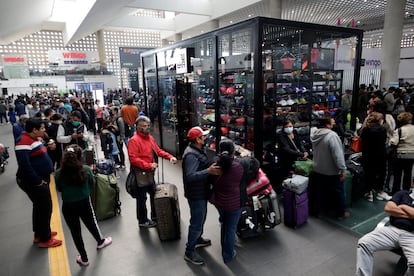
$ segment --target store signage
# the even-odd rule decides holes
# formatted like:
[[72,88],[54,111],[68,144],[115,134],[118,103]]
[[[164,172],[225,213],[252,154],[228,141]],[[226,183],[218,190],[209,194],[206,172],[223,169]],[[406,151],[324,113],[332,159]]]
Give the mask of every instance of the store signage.
[[99,61],[99,56],[98,52],[86,51],[78,51],[56,50],[49,50],[48,52],[49,58],[49,62],[50,66],[57,70],[76,70],[99,69],[100,66]]
[[25,57],[26,56],[20,55],[6,55],[2,57],[2,61],[4,66],[8,66],[23,65],[27,65],[27,61]]
[[119,48],[119,52],[120,62],[121,68],[136,68],[141,67],[140,56],[141,53],[150,50],[150,48],[145,48],[125,47],[121,47]]
[[174,56],[175,61],[176,65],[176,73],[178,74],[189,73],[192,71],[191,66],[191,57],[194,57],[194,52],[195,54],[194,48],[177,48],[179,49],[175,49]]
[[72,75],[65,75],[65,78],[66,82],[73,81],[84,81],[84,75],[79,74],[76,74]]

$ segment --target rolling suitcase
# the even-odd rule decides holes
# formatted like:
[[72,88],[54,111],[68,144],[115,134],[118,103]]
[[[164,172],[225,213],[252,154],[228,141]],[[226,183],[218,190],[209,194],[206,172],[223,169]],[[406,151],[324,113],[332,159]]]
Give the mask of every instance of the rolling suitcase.
[[308,198],[307,188],[302,194],[297,194],[284,188],[283,192],[284,214],[284,225],[294,228],[303,224],[306,223],[309,215]]
[[180,239],[181,234],[180,227],[180,210],[179,203],[177,185],[164,183],[164,165],[162,165],[162,180],[163,184],[159,184],[156,189],[154,199],[154,205],[157,218],[157,228],[159,237],[161,241]]

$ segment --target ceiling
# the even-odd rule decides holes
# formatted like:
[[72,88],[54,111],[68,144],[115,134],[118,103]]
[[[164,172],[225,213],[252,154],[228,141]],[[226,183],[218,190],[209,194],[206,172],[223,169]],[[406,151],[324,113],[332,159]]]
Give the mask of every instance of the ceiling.
[[[100,30],[123,29],[135,29],[159,31],[162,39],[174,39],[174,34],[180,34],[183,39],[257,16],[270,16],[269,2],[278,0],[241,0],[235,1],[225,0],[176,0],[172,1],[162,0],[38,0],[16,0],[10,1],[2,0],[0,4],[0,44],[9,44],[30,34],[42,30],[59,30],[63,32],[65,44],[70,44],[90,34]],[[280,0],[282,19],[332,25],[337,25],[339,19],[341,26],[345,26],[353,20],[356,27],[380,36],[382,32],[386,10],[387,0]],[[406,0],[406,4],[404,16],[404,33],[414,35],[414,0]]]

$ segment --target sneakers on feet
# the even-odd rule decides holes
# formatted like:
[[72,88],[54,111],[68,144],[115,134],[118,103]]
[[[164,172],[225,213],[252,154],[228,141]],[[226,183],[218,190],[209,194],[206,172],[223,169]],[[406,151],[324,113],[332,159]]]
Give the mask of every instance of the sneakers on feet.
[[146,221],[148,222],[143,223],[139,223],[139,227],[143,227],[148,228],[156,227],[157,225],[157,223],[151,220]]
[[47,241],[45,242],[39,242],[39,247],[42,248],[48,248],[60,246],[62,243],[62,241],[61,240],[57,240],[57,239],[52,238]]
[[79,254],[76,258],[76,262],[81,266],[87,266],[89,265],[89,261],[84,262]]
[[195,246],[195,248],[197,248],[209,246],[211,245],[211,240],[209,239],[205,239],[201,237],[200,237]]
[[99,245],[98,243],[97,247],[97,251],[98,250],[105,248],[105,247],[110,245],[112,242],[112,237],[106,237],[103,242]]
[[346,211],[345,211],[343,215],[344,216],[338,217],[339,220],[343,220],[348,218],[349,216],[350,218],[350,212]]
[[364,196],[367,201],[372,202],[373,202],[373,194],[371,193],[366,193]]
[[193,264],[198,265],[202,265],[204,264],[204,260],[203,259],[197,252],[193,252],[190,256],[190,254],[185,254],[183,259]]
[[229,260],[224,260],[224,263],[228,263],[233,260],[236,256],[237,254],[236,250],[233,250],[233,254],[231,259]]
[[[36,237],[33,239],[33,243],[39,243],[40,241],[40,237]],[[58,233],[55,231],[51,231],[51,238],[55,237]]]
[[385,200],[387,201],[391,199],[392,197],[385,192],[384,191],[382,192],[377,193],[376,198],[378,200]]

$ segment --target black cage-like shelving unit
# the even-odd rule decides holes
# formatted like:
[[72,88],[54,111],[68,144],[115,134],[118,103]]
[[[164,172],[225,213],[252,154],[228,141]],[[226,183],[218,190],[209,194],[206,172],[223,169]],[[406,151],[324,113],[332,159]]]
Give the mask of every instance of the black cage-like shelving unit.
[[180,157],[187,143],[186,134],[189,128],[196,125],[210,130],[207,146],[208,152],[214,154],[219,141],[225,137],[232,139],[235,143],[252,152],[260,161],[264,146],[271,141],[282,117],[294,120],[298,133],[306,137],[317,118],[327,112],[332,113],[341,107],[341,97],[346,88],[354,91],[351,126],[355,126],[356,105],[360,71],[363,31],[358,29],[289,21],[271,18],[257,17],[161,48],[148,51],[141,54],[146,106],[146,112],[153,122],[152,133],[163,148]]

